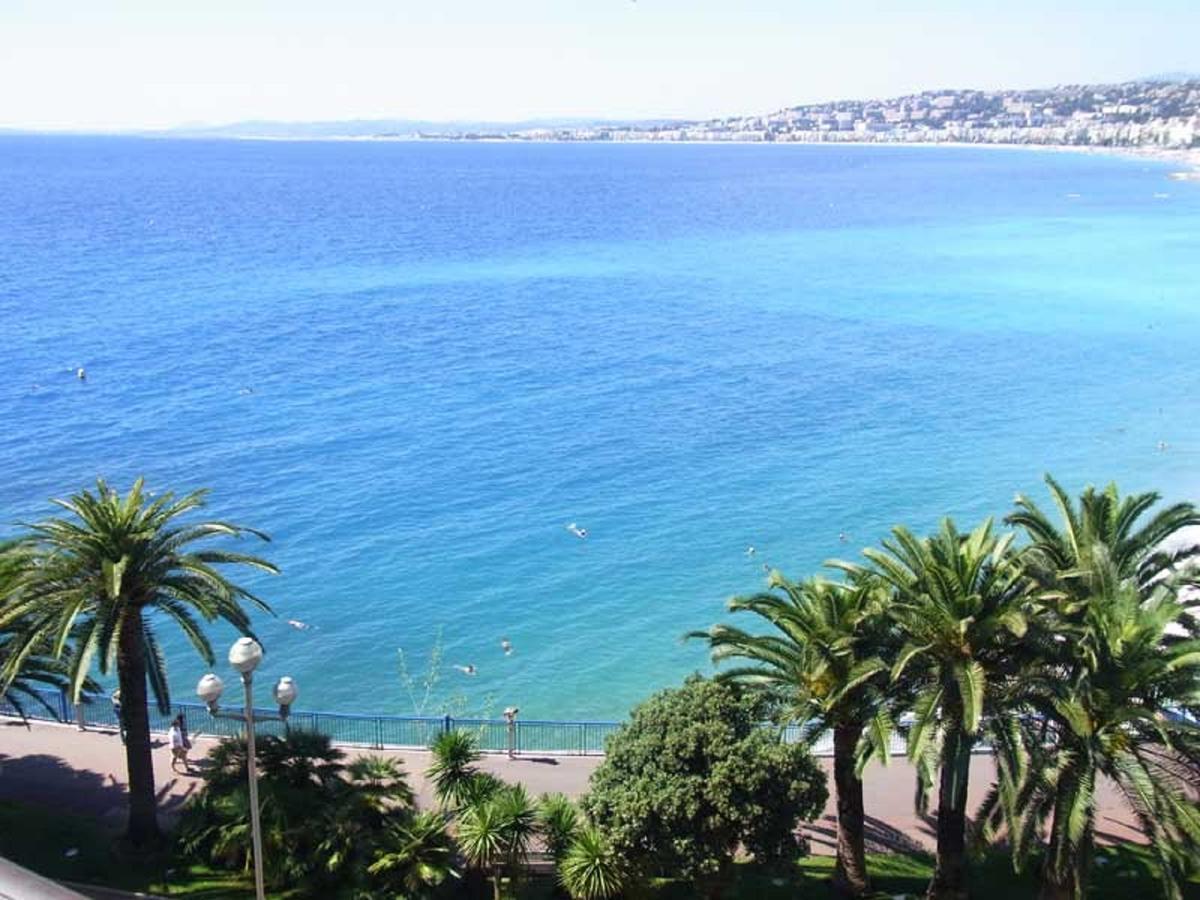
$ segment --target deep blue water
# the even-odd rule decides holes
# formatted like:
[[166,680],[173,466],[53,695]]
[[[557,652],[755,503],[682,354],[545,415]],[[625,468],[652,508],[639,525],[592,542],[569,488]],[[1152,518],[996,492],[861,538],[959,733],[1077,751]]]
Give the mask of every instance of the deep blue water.
[[[923,530],[948,512],[965,524],[1005,510],[1015,490],[1038,491],[1045,470],[1072,486],[1116,478],[1125,489],[1159,488],[1175,500],[1199,493],[1200,185],[1168,181],[1169,167],[1126,159],[1002,150],[846,147],[184,142],[81,138],[0,138],[0,534],[51,511],[48,502],[103,476],[123,487],[143,473],[151,489],[212,487],[212,513],[270,531],[282,578],[248,578],[280,614],[258,622],[268,653],[263,676],[296,675],[305,708],[409,711],[397,667],[401,647],[418,673],[440,627],[446,651],[435,704],[460,693],[472,712],[519,704],[525,716],[610,717],[707,661],[679,635],[721,618],[726,597],[760,587],[764,561],[803,576],[831,555],[849,556],[900,520]],[[167,641],[177,695],[187,698],[204,667],[177,634]],[[583,542],[563,527],[573,520],[590,531]],[[293,617],[316,627],[301,633],[284,624]],[[449,666],[476,664],[474,679]]]

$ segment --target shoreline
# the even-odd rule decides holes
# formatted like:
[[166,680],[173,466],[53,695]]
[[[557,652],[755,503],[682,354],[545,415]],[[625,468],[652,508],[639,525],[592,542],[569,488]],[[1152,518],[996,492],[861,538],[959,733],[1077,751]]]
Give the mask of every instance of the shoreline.
[[1168,176],[1177,180],[1200,181],[1200,147],[1184,148],[1002,142],[866,140],[798,141],[726,140],[716,141],[683,139],[675,140],[632,139],[628,140],[564,140],[552,138],[524,139],[499,136],[495,137],[465,138],[448,135],[423,137],[418,135],[270,136],[213,135],[178,136],[156,135],[128,135],[161,140],[217,140],[295,143],[442,143],[465,144],[561,144],[635,145],[750,146],[944,148],[1023,151],[1111,156],[1180,166]]
[[554,138],[525,139],[502,136],[470,138],[447,135],[428,136],[412,135],[353,135],[301,136],[201,134],[184,135],[143,133],[98,134],[26,132],[11,135],[19,137],[74,137],[127,138],[150,140],[258,142],[269,143],[413,143],[488,144],[538,144],[739,146],[941,148],[1024,151],[1112,156],[1180,166],[1170,176],[1179,180],[1200,181],[1200,147],[1180,148],[1149,146],[1129,146],[940,140],[878,140],[774,141],[735,139],[717,141],[684,139],[660,140],[640,138],[624,140],[566,140]]

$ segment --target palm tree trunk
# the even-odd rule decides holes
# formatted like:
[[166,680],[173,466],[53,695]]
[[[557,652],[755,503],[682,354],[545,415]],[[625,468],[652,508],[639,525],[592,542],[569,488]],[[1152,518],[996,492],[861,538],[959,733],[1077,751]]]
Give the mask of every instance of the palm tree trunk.
[[[1088,874],[1088,864],[1091,859],[1094,839],[1092,825],[1088,826],[1073,857],[1064,868],[1056,866],[1055,862],[1060,856],[1060,847],[1056,836],[1060,831],[1052,825],[1050,832],[1050,839],[1042,869],[1038,900],[1080,900],[1084,897]],[[1060,815],[1066,811],[1056,805],[1055,814],[1055,825]]]
[[967,789],[973,740],[959,728],[953,726],[947,730],[942,750],[937,819],[937,856],[934,874],[927,892],[927,900],[966,900],[968,896],[966,858],[966,819]]
[[865,817],[863,795],[863,784],[856,771],[855,752],[863,729],[860,724],[838,726],[834,730],[834,775],[837,810],[837,852],[833,882],[835,889],[844,896],[857,897],[868,892],[869,884],[865,860]]
[[129,786],[129,813],[127,837],[131,844],[140,847],[156,843],[161,837],[158,825],[148,714],[146,664],[141,610],[131,606],[121,627],[117,663],[122,702],[122,715],[126,728],[125,748]]

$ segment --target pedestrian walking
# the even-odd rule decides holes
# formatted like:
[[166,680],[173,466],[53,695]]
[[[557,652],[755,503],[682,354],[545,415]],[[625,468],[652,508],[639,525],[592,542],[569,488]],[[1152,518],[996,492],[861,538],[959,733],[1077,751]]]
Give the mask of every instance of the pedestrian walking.
[[191,746],[188,736],[184,716],[180,713],[172,722],[169,733],[169,740],[172,757],[171,766],[172,771],[178,771],[176,767],[179,762],[183,762],[185,774],[190,774],[190,764],[188,758],[188,752]]

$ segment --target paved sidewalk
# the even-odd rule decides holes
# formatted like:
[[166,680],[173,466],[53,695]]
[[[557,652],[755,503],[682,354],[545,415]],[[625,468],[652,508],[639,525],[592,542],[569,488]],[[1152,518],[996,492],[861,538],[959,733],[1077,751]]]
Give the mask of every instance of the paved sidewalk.
[[[18,720],[0,718],[0,797],[95,816],[119,829],[125,815],[125,751],[114,731],[103,728],[79,732],[74,726],[35,722],[27,727]],[[874,764],[865,773],[865,796],[868,819],[868,838],[872,851],[934,847],[934,822],[916,815],[912,806],[914,776],[912,767],[903,758],[894,758],[886,768]],[[588,779],[602,757],[520,755],[515,759],[489,753],[480,766],[509,782],[522,782],[531,793],[560,792],[576,797],[586,791]],[[170,818],[201,785],[200,777],[171,773],[169,748],[163,735],[156,735],[154,752],[156,783],[163,815]],[[1102,785],[1097,831],[1101,841],[1136,839],[1135,819],[1110,785]],[[421,805],[432,805],[432,789],[424,774],[432,758],[426,749],[374,751],[345,747],[348,756],[377,753],[401,759]],[[807,827],[815,853],[834,852],[835,812],[832,795],[821,820]],[[969,796],[972,807],[980,801],[995,775],[991,758],[979,754],[973,761]],[[194,742],[193,756],[199,760],[213,741],[200,735]],[[823,759],[822,764],[831,775],[831,760]]]

